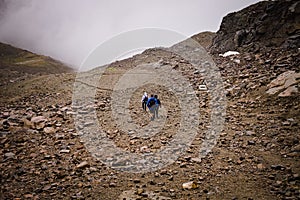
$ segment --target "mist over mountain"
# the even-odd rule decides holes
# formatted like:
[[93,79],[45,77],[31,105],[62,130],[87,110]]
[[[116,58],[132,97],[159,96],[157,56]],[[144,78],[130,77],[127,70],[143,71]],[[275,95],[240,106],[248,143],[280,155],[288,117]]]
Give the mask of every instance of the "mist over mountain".
[[[17,47],[29,50],[36,53],[52,57],[56,59],[72,65],[76,69],[89,54],[93,50],[99,45],[105,41],[123,32],[149,27],[173,30],[178,32],[188,37],[202,31],[217,31],[219,27],[222,17],[229,12],[241,8],[258,1],[256,0],[227,0],[226,2],[215,0],[212,1],[194,0],[187,2],[180,1],[175,3],[171,0],[161,1],[157,0],[151,1],[140,1],[136,0],[124,1],[119,0],[111,1],[106,1],[90,0],[86,1],[76,0],[45,0],[41,1],[37,0],[16,1],[4,0],[0,0],[0,42],[7,43]],[[160,46],[166,45],[163,41]],[[173,41],[174,44],[180,41]]]

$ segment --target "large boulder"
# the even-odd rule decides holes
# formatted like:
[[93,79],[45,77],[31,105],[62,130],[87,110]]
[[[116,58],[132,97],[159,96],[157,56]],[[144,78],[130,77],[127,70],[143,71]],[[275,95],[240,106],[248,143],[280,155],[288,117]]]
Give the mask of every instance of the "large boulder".
[[268,90],[266,92],[271,95],[279,93],[278,96],[283,97],[291,96],[292,95],[296,93],[298,93],[298,85],[300,82],[300,73],[296,73],[295,71],[286,71],[278,76],[278,77],[270,82],[267,86]]

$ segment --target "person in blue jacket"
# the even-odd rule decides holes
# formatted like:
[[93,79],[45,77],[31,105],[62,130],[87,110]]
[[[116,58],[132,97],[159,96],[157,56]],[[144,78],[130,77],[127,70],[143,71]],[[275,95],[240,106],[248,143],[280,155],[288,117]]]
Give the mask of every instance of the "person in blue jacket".
[[161,103],[158,97],[158,95],[154,95],[155,100],[156,98],[156,104],[157,102],[156,106],[155,113],[156,118],[159,118],[158,113],[160,107],[161,109]]
[[151,120],[153,121],[155,118],[155,114],[156,108],[158,105],[157,99],[153,97],[155,96],[153,95],[152,94],[150,98],[149,98],[147,102],[147,106],[149,110],[152,115]]

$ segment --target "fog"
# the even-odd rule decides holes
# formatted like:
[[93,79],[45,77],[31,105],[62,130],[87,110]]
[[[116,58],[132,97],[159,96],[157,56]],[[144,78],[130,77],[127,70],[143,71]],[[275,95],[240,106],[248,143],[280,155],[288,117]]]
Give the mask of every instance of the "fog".
[[[18,47],[29,50],[36,53],[46,55],[62,61],[77,69],[84,60],[97,46],[119,34],[137,29],[150,28],[165,29],[174,31],[188,37],[203,31],[217,31],[224,16],[230,12],[237,11],[244,7],[259,1],[255,0],[209,0],[191,0],[187,1],[171,0],[112,0],[108,1],[100,0],[0,0],[0,41]],[[161,44],[154,44],[161,46],[168,45],[161,41]]]

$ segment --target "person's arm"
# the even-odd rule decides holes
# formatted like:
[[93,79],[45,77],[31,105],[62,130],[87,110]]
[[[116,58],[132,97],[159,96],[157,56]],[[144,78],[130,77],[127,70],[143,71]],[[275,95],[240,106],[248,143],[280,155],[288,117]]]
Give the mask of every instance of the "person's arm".
[[151,98],[148,98],[147,103],[146,102],[147,107],[149,107],[149,103]]

